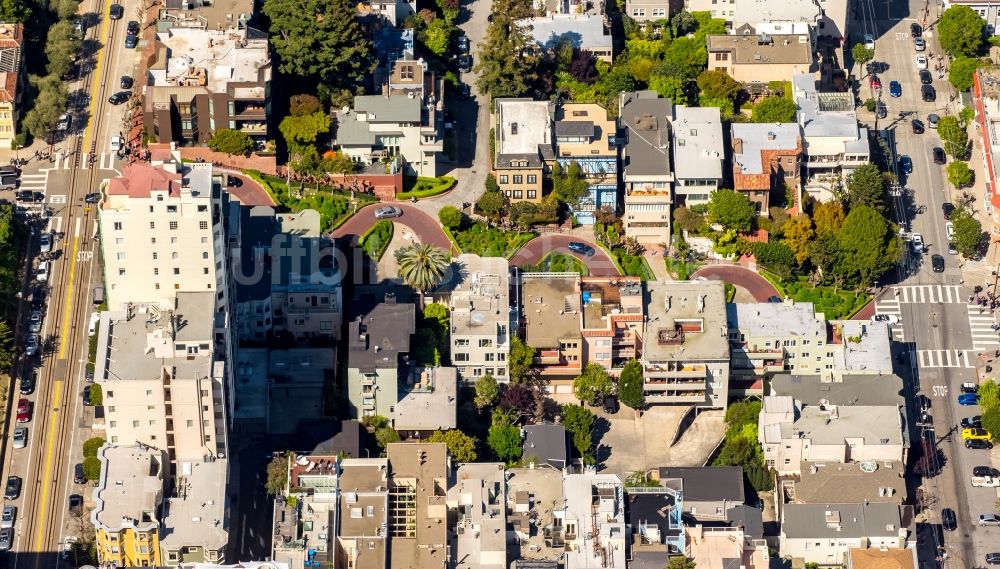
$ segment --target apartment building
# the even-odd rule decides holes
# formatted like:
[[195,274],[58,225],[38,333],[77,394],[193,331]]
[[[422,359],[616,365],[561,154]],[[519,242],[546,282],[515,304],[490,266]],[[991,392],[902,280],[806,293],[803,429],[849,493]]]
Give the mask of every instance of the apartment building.
[[224,563],[229,531],[229,507],[226,489],[228,466],[226,459],[182,461],[171,483],[167,452],[142,444],[120,446],[106,444],[97,452],[101,465],[101,477],[94,495],[95,507],[91,512],[91,521],[94,525],[99,563],[125,567],[177,566],[181,563]]
[[906,477],[906,465],[900,461],[879,462],[873,470],[871,463],[859,462],[840,463],[820,462],[802,462],[798,475],[780,479],[778,496],[783,499],[776,504],[779,511],[786,503],[807,504],[828,504],[842,502],[887,502],[901,505],[907,500]]
[[628,15],[634,20],[640,22],[667,20],[684,6],[682,2],[667,0],[627,0],[624,13]]
[[743,26],[749,25],[759,29],[764,25],[776,26],[781,25],[791,28],[809,26],[812,35],[838,42],[848,35],[847,25],[849,14],[848,0],[793,0],[789,1],[765,0],[730,0],[732,7],[729,11],[729,19],[732,23],[732,29],[739,31]]
[[566,550],[565,557],[565,569],[624,569],[626,565],[626,548],[627,542],[625,502],[625,488],[620,478],[613,474],[582,473],[578,474],[563,474],[563,494],[565,498],[562,518],[565,529]]
[[394,28],[402,28],[408,18],[416,14],[416,0],[376,0],[363,2],[357,5],[359,18],[364,24],[367,17],[371,17],[375,20],[372,29],[380,29],[386,26]]
[[456,569],[504,569],[508,568],[507,555],[507,519],[506,515],[507,491],[504,463],[470,463],[457,465],[453,486],[447,490],[448,507],[455,519],[454,526],[455,538],[452,542],[450,557],[454,560]]
[[619,100],[619,132],[621,152],[621,178],[624,190],[624,208],[622,217],[625,235],[636,239],[645,246],[668,242],[671,235],[671,218],[672,188],[674,177],[670,157],[670,122],[673,117],[673,106],[670,100],[660,98],[655,91],[621,93]]
[[784,193],[790,190],[795,194],[794,203],[798,204],[800,191],[802,142],[798,123],[732,123],[731,152],[733,167],[733,189],[741,193],[754,204],[758,215],[769,216],[769,206],[785,199]]
[[[287,485],[283,492],[288,498],[280,497],[274,504],[274,528],[270,558],[293,568],[308,568],[313,562],[334,567],[337,552],[338,526],[349,536],[354,537],[352,526],[359,522],[369,528],[376,513],[380,515],[379,521],[385,521],[385,491],[381,491],[382,503],[380,508],[378,497],[369,493],[375,489],[357,478],[348,477],[355,492],[353,502],[349,503],[340,499],[339,489],[346,472],[345,460],[335,455],[317,454],[293,454],[288,458]],[[385,459],[372,459],[366,466],[377,473],[381,464],[381,475],[385,476]],[[372,541],[379,539],[372,530]],[[352,474],[360,469],[351,469]]]
[[810,504],[788,504],[783,511],[780,538],[780,552],[783,557],[790,558],[794,564],[815,563],[823,566],[844,565],[851,550],[877,551],[908,550],[912,557],[916,544],[915,522],[912,507],[893,504],[860,502],[856,503]]
[[546,14],[516,21],[518,25],[526,29],[539,47],[545,51],[555,50],[562,41],[569,41],[574,48],[591,52],[596,58],[609,64],[614,60],[614,46],[611,31],[605,15],[601,13],[576,12],[574,8],[572,13],[560,13],[550,12]]
[[584,358],[583,339],[581,331],[581,295],[579,275],[566,273],[522,273],[520,277],[522,325],[524,329],[526,344],[536,349],[535,366],[541,375],[547,378],[555,393],[572,393],[572,379],[582,372]]
[[771,373],[790,372],[802,375],[832,375],[836,349],[828,345],[827,325],[823,315],[816,313],[812,303],[796,303],[788,301],[781,303],[766,303],[732,304],[726,306],[728,327],[728,336],[732,354],[732,374],[743,381],[753,381]]
[[160,510],[163,503],[168,459],[164,451],[147,446],[116,446],[105,444],[99,450],[97,456],[101,464],[101,476],[94,494],[95,505],[90,517],[94,526],[97,554],[100,561],[122,567],[156,567],[162,565],[160,557]]
[[178,155],[163,163],[134,162],[124,167],[122,176],[110,180],[106,185],[98,214],[108,307],[115,312],[135,303],[149,303],[167,311],[174,307],[178,293],[192,291],[218,293],[216,303],[205,313],[197,315],[199,319],[227,306],[227,265],[225,257],[221,209],[221,189],[213,177],[213,166],[207,163],[181,163]]
[[446,444],[441,443],[394,443],[387,446],[387,454],[389,462],[389,503],[387,532],[390,537],[389,548],[390,567],[402,569],[438,569],[445,566],[450,552],[450,542],[448,532],[447,492],[450,468]]
[[392,417],[400,392],[400,379],[407,376],[411,337],[415,330],[415,304],[398,300],[394,292],[383,293],[380,301],[372,302],[373,298],[355,300],[356,317],[348,324],[346,389],[352,418],[375,416]]
[[644,367],[644,383],[645,399],[648,404],[677,404],[708,408],[725,408],[727,404],[730,370],[730,354],[727,321],[723,312],[726,306],[724,286],[721,281],[651,281],[646,283],[648,291],[647,317],[640,359]]
[[227,0],[223,1],[207,0],[165,0],[160,6],[156,24],[162,28],[176,27],[215,30],[244,29],[254,15],[254,2],[250,0]]
[[976,130],[974,136],[978,136],[980,144],[978,146],[982,155],[988,190],[982,198],[984,202],[989,203],[991,207],[987,208],[992,223],[987,229],[993,237],[1000,235],[1000,184],[997,164],[1000,159],[1000,73],[990,69],[981,69],[974,74],[973,101],[976,112],[975,120]]
[[220,29],[200,29],[174,25],[157,33],[156,55],[149,67],[146,83],[142,87],[144,122],[149,133],[160,143],[176,142],[181,145],[205,145],[216,129],[226,128],[241,131],[251,137],[261,150],[268,140],[272,69],[267,34],[249,27]]
[[458,390],[456,369],[452,367],[435,367],[431,368],[415,368],[408,374],[406,384],[400,386],[401,392],[391,415],[393,428],[407,438],[425,438],[434,432],[457,428],[457,400]]
[[563,522],[563,512],[564,500],[562,471],[550,468],[525,468],[508,468],[507,473],[507,515],[509,522],[507,531],[521,542],[520,559],[514,561],[514,568],[531,569],[555,569],[565,550],[565,526]]
[[672,127],[672,146],[674,165],[674,193],[678,204],[695,205],[709,202],[710,194],[721,186],[723,175],[723,161],[725,157],[725,148],[720,111],[717,107],[689,107],[677,104],[674,108]]
[[543,179],[546,172],[546,164],[555,158],[553,131],[553,105],[547,101],[536,101],[522,99],[497,99],[493,101],[494,110],[491,116],[491,127],[495,140],[495,152],[493,158],[493,173],[502,192],[512,201],[528,201],[539,204],[543,196]]
[[799,109],[798,120],[802,132],[804,158],[803,165],[804,189],[817,201],[827,201],[833,198],[836,191],[854,170],[870,161],[870,154],[868,129],[858,124],[853,97],[850,93],[821,93],[817,91],[815,74],[798,74],[792,76],[794,98]]
[[848,550],[846,569],[917,569],[918,565],[917,553],[915,546],[905,548],[887,548],[883,549],[863,548],[853,548]]
[[156,305],[131,307],[124,310],[102,312],[95,361],[95,381],[103,389],[108,441],[115,445],[142,444],[165,450],[177,476],[176,466],[182,461],[202,459],[207,456],[223,458],[228,455],[226,390],[229,382],[225,350],[216,340],[224,321],[222,315],[214,312],[215,293],[207,291],[177,293],[175,306],[164,311]]
[[766,84],[773,81],[787,81],[793,75],[812,71],[813,63],[812,43],[809,34],[777,36],[763,33],[752,35],[710,35],[706,37],[710,69],[724,71],[732,78],[743,83],[751,83]]
[[436,177],[438,157],[444,146],[441,128],[443,107],[443,82],[432,72],[428,71],[423,60],[401,59],[393,63],[381,95],[357,95],[353,101],[353,108],[345,108],[335,112],[336,122],[334,144],[355,161],[367,166],[401,157],[409,175]]
[[684,498],[683,493],[669,486],[650,485],[642,487],[627,488],[627,526],[630,530],[632,558],[629,563],[644,566],[653,561],[661,561],[665,555],[681,554],[686,551],[682,517]]
[[614,120],[609,118],[606,110],[599,105],[590,103],[569,103],[557,108],[555,121],[556,161],[564,168],[569,168],[574,163],[579,165],[589,184],[589,195],[571,209],[578,223],[588,226],[594,222],[594,210],[602,207],[618,212],[617,140],[616,136],[617,126]]
[[4,148],[10,148],[16,136],[16,129],[21,113],[21,101],[23,93],[22,82],[23,68],[22,70],[23,55],[21,49],[23,38],[23,24],[15,23],[0,23],[0,144]]
[[511,313],[510,296],[510,275],[507,260],[501,257],[482,257],[472,254],[463,254],[452,260],[460,269],[458,279],[452,283],[450,293],[450,319],[451,359],[457,370],[460,379],[471,381],[486,375],[491,375],[501,382],[507,381],[507,359],[510,349]]
[[342,490],[334,507],[337,524],[338,532],[327,532],[334,541],[331,560],[336,568],[354,567],[358,569],[384,569],[389,566],[389,536],[386,529],[390,519],[389,464],[386,458],[358,458],[339,461],[339,486]]
[[630,359],[637,359],[641,354],[645,305],[641,280],[636,277],[582,277],[580,282],[582,308],[580,329],[583,342],[584,357],[587,364],[596,363],[615,375]]
[[871,461],[905,461],[909,442],[901,405],[835,405],[829,404],[807,405],[788,396],[765,396],[759,420],[758,438],[763,448],[766,464],[782,476],[799,474],[802,461],[841,463]]
[[648,476],[663,486],[671,488],[683,496],[683,503],[677,505],[684,515],[692,520],[704,522],[717,523],[728,520],[732,509],[745,505],[744,476],[742,467],[738,466],[728,467],[661,467],[650,471]]
[[687,546],[685,554],[699,566],[706,567],[728,567],[734,565],[743,569],[767,569],[770,565],[770,555],[767,543],[764,539],[754,536],[741,527],[723,527],[698,525],[684,527],[685,539]]

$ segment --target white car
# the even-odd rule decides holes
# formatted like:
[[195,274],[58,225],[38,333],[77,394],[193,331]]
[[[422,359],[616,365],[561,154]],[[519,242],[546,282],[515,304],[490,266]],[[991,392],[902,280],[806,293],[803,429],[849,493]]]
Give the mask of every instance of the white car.
[[27,338],[25,344],[25,353],[27,356],[31,356],[35,355],[38,351],[39,345],[39,336],[36,334],[30,334]]
[[124,141],[121,136],[116,135],[111,137],[110,144],[110,152],[118,152],[122,148]]
[[914,47],[915,51],[920,52],[925,51],[926,47],[926,41],[922,38],[914,38]]
[[912,248],[915,252],[920,253],[924,252],[924,242],[921,234],[917,233],[912,233],[910,239],[910,244]]
[[954,226],[953,222],[949,221],[945,224],[947,238],[950,240],[953,238],[954,234]]
[[40,252],[47,253],[51,251],[52,247],[52,237],[51,233],[43,233],[40,237],[39,242]]
[[17,510],[16,506],[5,506],[2,513],[2,517],[0,517],[0,528],[12,528],[16,519]]
[[875,50],[875,40],[872,34],[864,34],[864,44],[866,48]]
[[899,319],[897,315],[889,314],[877,314],[872,316],[871,321],[873,323],[885,322],[890,325],[894,325],[899,323]]
[[39,333],[41,330],[43,322],[43,316],[41,310],[33,310],[30,315],[29,320],[29,324],[28,328],[30,333]]
[[924,70],[928,69],[928,59],[926,55],[921,54],[917,54],[915,57],[916,66],[918,70]]
[[402,215],[403,213],[401,209],[393,206],[382,206],[384,207],[379,207],[375,210],[374,214],[377,219],[386,219],[398,217]]
[[49,275],[49,261],[43,261],[39,263],[36,275],[36,280],[42,282],[48,281]]

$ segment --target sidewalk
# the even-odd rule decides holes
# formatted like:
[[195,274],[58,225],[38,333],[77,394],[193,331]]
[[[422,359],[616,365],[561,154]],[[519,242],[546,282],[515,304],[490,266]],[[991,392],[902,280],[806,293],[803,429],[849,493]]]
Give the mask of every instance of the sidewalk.
[[[976,200],[970,205],[974,215],[986,232],[992,227],[992,220],[988,211],[991,206],[987,188],[988,175],[984,163],[982,141],[978,127],[978,122],[974,122],[971,126],[970,140],[972,141],[972,147],[968,163],[970,168],[975,174],[975,179],[972,186],[961,190],[955,189],[948,184],[950,201],[957,204],[962,193],[968,193]],[[1000,259],[1000,244],[994,241],[990,245],[986,255],[983,259],[975,260],[965,260],[961,266],[962,280],[970,286],[987,283],[991,285],[995,278],[992,273],[997,270]]]

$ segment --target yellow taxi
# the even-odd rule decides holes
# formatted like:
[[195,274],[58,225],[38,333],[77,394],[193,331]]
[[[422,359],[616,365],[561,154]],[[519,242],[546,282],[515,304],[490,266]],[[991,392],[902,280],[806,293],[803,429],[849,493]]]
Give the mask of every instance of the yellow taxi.
[[991,434],[984,429],[980,428],[969,428],[967,429],[963,429],[961,435],[963,440],[991,440]]

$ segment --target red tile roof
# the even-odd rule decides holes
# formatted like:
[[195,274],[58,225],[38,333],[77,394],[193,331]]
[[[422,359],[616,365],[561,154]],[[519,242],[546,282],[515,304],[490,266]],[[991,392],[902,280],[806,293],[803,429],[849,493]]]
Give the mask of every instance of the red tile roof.
[[111,195],[126,195],[137,198],[150,198],[153,191],[169,191],[169,195],[173,197],[179,197],[182,175],[169,172],[161,167],[142,162],[135,162],[125,167],[122,176],[110,180],[107,193]]

